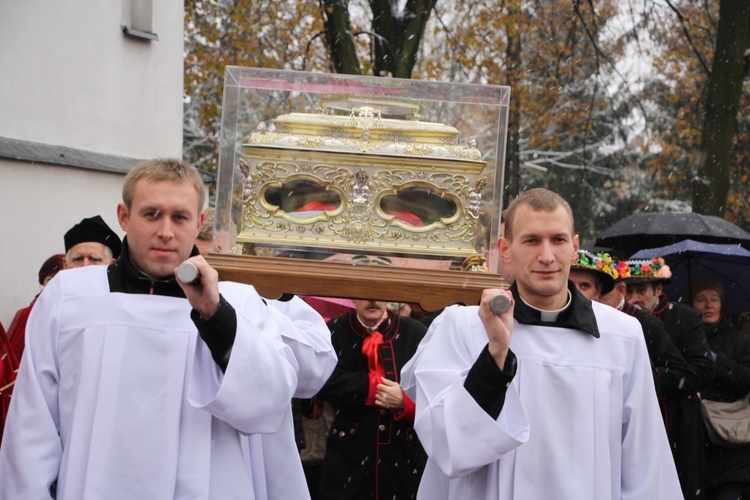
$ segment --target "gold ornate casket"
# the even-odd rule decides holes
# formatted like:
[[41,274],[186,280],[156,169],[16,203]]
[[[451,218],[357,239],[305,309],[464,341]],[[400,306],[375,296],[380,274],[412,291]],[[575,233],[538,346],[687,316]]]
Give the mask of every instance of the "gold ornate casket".
[[243,175],[242,206],[238,242],[281,247],[290,245],[360,253],[365,252],[428,255],[461,259],[477,253],[477,227],[481,210],[482,193],[489,179],[482,173],[485,165],[472,137],[460,144],[458,129],[448,125],[420,120],[418,100],[373,95],[325,94],[319,97],[316,111],[312,113],[293,112],[273,118],[271,128],[260,122],[243,147],[247,157],[240,163]]
[[[495,246],[502,195],[502,169],[508,98],[508,87],[472,86],[337,75],[327,75],[228,67],[225,88],[217,211],[216,235],[226,234],[229,225],[236,225],[237,238],[228,255],[212,257],[223,278],[244,281],[264,288],[259,281],[268,280],[269,294],[290,293],[372,298],[375,281],[380,299],[425,302],[423,291],[416,294],[403,285],[406,270],[418,273],[407,277],[414,283],[441,282],[446,296],[433,307],[461,301],[462,293],[505,284],[497,275]],[[378,270],[354,269],[346,258],[358,254],[388,256],[396,262],[393,268]],[[451,262],[474,262],[472,268],[486,273],[458,273],[448,270]],[[448,117],[461,122],[464,130],[449,122]],[[310,284],[300,285],[310,275]],[[373,274],[384,274],[380,282]]]

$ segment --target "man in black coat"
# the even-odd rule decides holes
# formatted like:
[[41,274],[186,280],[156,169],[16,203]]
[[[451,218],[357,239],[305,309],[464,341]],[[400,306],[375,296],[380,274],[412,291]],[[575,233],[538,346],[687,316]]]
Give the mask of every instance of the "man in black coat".
[[672,342],[662,323],[653,315],[625,301],[626,288],[625,279],[629,277],[629,267],[605,253],[595,255],[581,249],[572,265],[569,278],[586,298],[606,304],[636,318],[641,325],[654,373],[654,380],[657,394],[668,396],[679,395],[684,386],[695,387],[697,383],[695,371]]
[[[427,458],[414,430],[415,405],[399,386],[401,368],[414,354],[427,329],[420,321],[401,316],[387,309],[387,302],[368,300],[354,300],[356,311],[330,320],[328,325],[332,333],[332,343],[339,359],[333,373],[316,397],[333,404],[335,416],[327,444],[317,500],[415,499]],[[356,256],[352,261],[361,264],[389,265],[389,261],[381,257]]]
[[672,395],[665,395],[661,398],[667,421],[667,431],[685,499],[705,498],[705,447],[702,415],[698,392],[709,386],[714,376],[715,369],[706,338],[701,315],[689,306],[672,302],[662,293],[663,285],[671,279],[671,271],[662,258],[657,259],[625,261],[630,271],[630,277],[625,280],[627,286],[626,301],[660,319],[672,341],[695,372],[695,378],[685,378],[685,384]]

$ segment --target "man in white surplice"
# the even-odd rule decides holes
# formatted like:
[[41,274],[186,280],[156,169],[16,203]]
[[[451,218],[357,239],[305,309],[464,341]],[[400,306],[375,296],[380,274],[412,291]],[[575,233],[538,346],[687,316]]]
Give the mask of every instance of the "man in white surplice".
[[[95,266],[61,272],[43,291],[28,322],[26,350],[19,372],[0,454],[0,499],[73,498],[142,498],[157,499],[204,498],[269,499],[268,477],[283,477],[279,458],[286,453],[287,463],[300,460],[295,446],[274,448],[272,460],[256,435],[276,436],[276,443],[294,442],[289,425],[290,398],[305,385],[323,383],[336,361],[323,340],[328,334],[325,323],[298,301],[286,306],[285,314],[262,300],[251,286],[218,281],[218,275],[193,246],[203,219],[204,188],[198,171],[182,161],[166,159],[140,163],[125,178],[122,203],[117,208],[119,224],[126,233],[121,259],[109,266]],[[297,386],[302,354],[327,361],[314,368],[315,380]],[[199,279],[192,283],[179,282],[173,275],[177,265],[187,259],[199,269]]]
[[[505,213],[505,236],[498,241],[501,257],[512,266],[515,281],[509,290],[485,290],[478,307],[451,306],[435,320],[413,359],[401,370],[404,389],[416,402],[415,428],[429,458],[419,489],[418,499],[523,500],[549,498],[577,500],[632,499],[678,499],[682,496],[655,394],[647,351],[638,322],[621,312],[584,298],[568,280],[570,265],[579,246],[570,207],[559,195],[544,189],[530,189],[512,201]],[[489,309],[491,298],[501,293],[510,297],[511,310],[498,316]]]

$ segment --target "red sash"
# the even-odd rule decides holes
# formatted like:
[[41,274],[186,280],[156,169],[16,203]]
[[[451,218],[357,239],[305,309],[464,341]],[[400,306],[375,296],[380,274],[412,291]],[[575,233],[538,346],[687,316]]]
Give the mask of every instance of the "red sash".
[[377,380],[379,381],[381,377],[385,377],[385,370],[380,356],[379,347],[383,342],[383,337],[381,333],[377,331],[375,331],[365,338],[362,348],[362,352],[368,359],[368,372],[377,376]]

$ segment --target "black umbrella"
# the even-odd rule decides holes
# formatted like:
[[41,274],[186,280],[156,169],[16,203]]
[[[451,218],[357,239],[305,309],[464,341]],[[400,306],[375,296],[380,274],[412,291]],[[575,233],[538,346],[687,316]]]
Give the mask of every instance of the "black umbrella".
[[689,300],[690,284],[698,279],[711,278],[722,284],[726,297],[722,305],[722,313],[733,314],[750,311],[750,251],[737,245],[704,243],[691,240],[685,240],[669,246],[638,251],[631,258],[636,259],[647,259],[663,257],[672,272],[672,281],[664,286],[664,291],[671,300],[685,302]]
[[732,244],[740,244],[750,250],[750,233],[722,218],[694,213],[670,212],[643,212],[626,217],[605,230],[595,242],[596,247],[607,248],[622,256],[630,255],[641,249],[665,246],[687,239],[709,243]]

